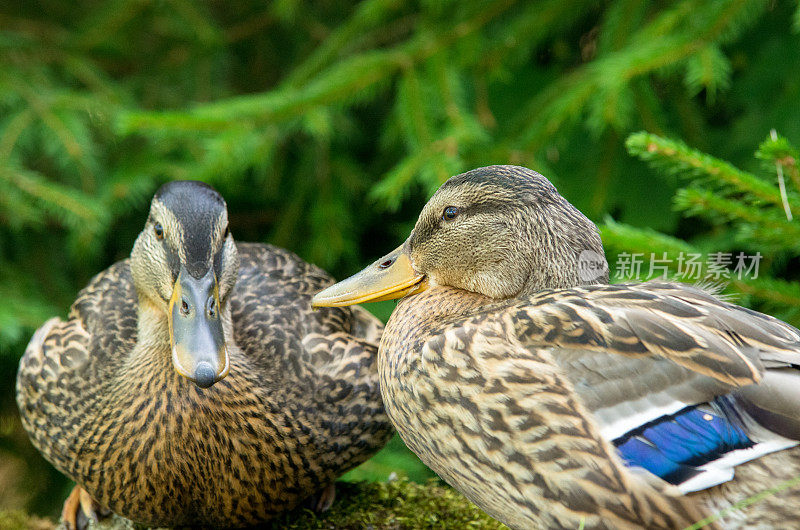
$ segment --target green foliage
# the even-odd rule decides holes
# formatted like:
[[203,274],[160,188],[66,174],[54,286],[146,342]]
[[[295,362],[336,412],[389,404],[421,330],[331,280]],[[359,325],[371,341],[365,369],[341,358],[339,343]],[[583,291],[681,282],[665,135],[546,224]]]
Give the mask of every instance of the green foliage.
[[[675,208],[689,219],[696,218],[705,222],[705,229],[696,230],[688,242],[646,229],[632,227],[609,220],[601,228],[604,243],[609,250],[624,258],[626,267],[630,255],[667,257],[670,276],[689,281],[708,280],[729,283],[729,292],[745,296],[739,302],[762,309],[800,326],[800,285],[792,264],[800,252],[800,225],[796,219],[789,219],[786,207],[796,215],[800,212],[800,181],[797,177],[797,151],[788,140],[775,134],[761,144],[755,156],[765,162],[765,170],[756,174],[741,170],[726,162],[691,148],[682,142],[663,138],[653,134],[641,132],[627,137],[626,146],[631,154],[645,161],[662,173],[676,176],[685,186],[677,191],[674,202]],[[709,274],[708,269],[701,271],[699,277],[682,278],[681,270],[686,264],[684,258],[693,255],[708,257],[715,253],[727,254],[730,260],[722,274]],[[748,257],[761,253],[758,269],[746,274],[734,273],[737,262],[736,256],[740,253]],[[789,179],[782,194],[776,175],[777,169]],[[745,265],[748,269],[753,262],[745,259]],[[644,276],[661,276],[661,270],[654,270],[658,274]]]

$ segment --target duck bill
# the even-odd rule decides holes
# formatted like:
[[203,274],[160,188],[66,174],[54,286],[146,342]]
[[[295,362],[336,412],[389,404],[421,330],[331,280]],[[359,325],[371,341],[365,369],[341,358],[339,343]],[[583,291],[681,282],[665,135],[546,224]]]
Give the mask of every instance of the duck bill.
[[411,263],[410,258],[402,245],[392,252],[381,258],[360,272],[317,293],[312,300],[312,307],[325,307],[344,306],[362,303],[394,299],[418,293],[426,289],[428,284],[425,276],[415,271]]
[[207,388],[225,377],[229,370],[229,360],[221,321],[218,285],[212,268],[200,279],[195,278],[182,266],[175,284],[169,306],[168,318],[173,364],[178,373],[194,382],[198,387]]

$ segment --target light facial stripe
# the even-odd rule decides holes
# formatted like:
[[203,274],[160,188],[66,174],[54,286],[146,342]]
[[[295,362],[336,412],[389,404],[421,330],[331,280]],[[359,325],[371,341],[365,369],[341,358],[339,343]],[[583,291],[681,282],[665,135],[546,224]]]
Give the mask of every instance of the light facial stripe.
[[223,210],[215,221],[212,231],[214,241],[218,243],[217,247],[211,249],[211,254],[212,256],[221,250],[224,244],[224,239],[223,237],[225,229],[228,225],[227,211]]
[[160,221],[166,233],[165,238],[171,239],[176,242],[180,260],[182,263],[186,263],[185,246],[185,240],[182,225],[170,210],[165,206],[157,198],[152,201],[151,213],[152,217]]

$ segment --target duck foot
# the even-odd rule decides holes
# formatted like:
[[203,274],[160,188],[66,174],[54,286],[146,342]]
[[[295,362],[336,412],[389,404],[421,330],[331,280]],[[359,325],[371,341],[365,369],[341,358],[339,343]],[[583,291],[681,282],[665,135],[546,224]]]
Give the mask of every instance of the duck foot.
[[90,527],[90,521],[96,523],[101,518],[110,515],[110,511],[102,507],[80,486],[76,485],[65,501],[62,510],[61,518],[67,530],[84,530]]
[[316,512],[321,513],[327,511],[332,505],[335,499],[336,493],[335,484],[329,484],[325,488],[310,496],[306,501],[306,505]]

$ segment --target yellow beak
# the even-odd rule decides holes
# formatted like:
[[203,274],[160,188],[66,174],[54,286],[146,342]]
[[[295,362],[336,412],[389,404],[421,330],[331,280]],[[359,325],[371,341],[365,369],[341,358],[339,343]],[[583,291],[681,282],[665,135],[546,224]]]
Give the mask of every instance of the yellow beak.
[[358,273],[317,293],[312,300],[312,307],[323,307],[344,306],[368,302],[372,302],[399,298],[424,291],[429,286],[425,276],[416,272],[412,267],[410,258],[404,249],[404,244],[367,267]]

